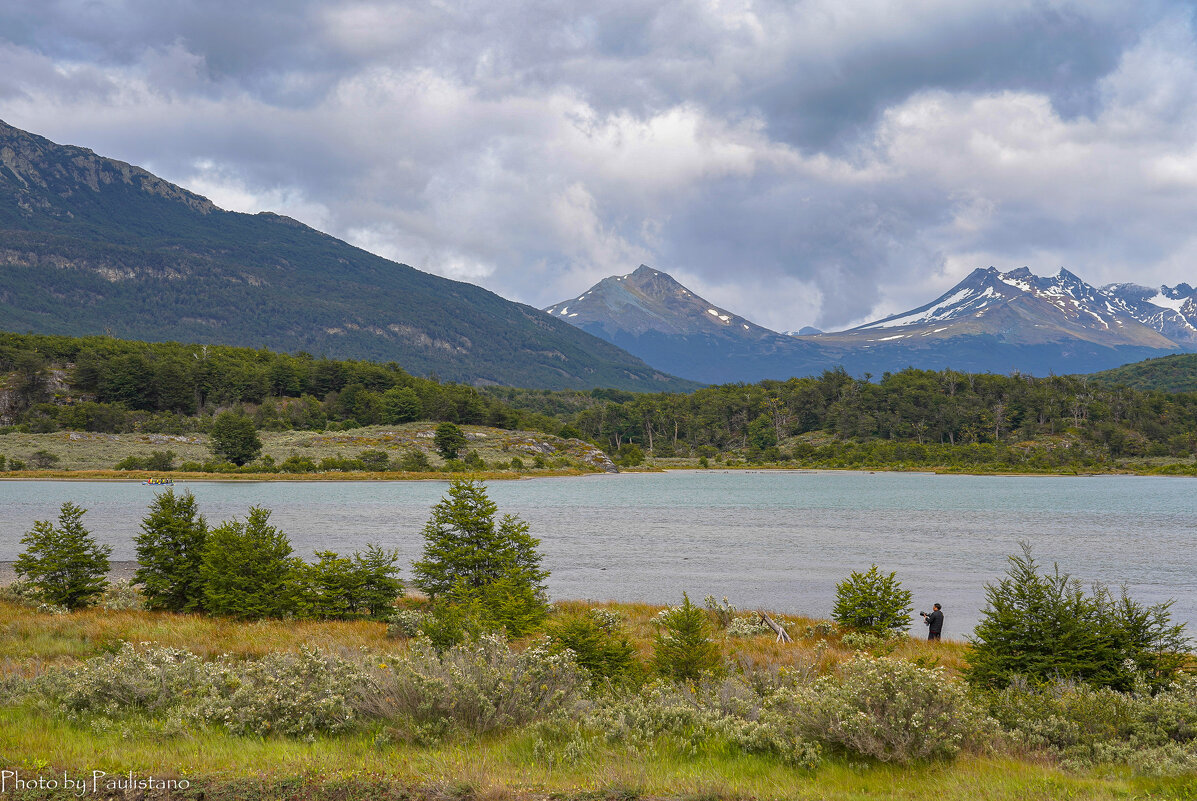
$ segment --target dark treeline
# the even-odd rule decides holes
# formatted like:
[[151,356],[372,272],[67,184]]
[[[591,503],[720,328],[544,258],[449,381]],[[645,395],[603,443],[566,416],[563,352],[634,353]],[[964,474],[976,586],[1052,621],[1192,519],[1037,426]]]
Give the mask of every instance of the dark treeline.
[[35,433],[66,429],[106,432],[141,431],[176,433],[193,430],[216,410],[242,404],[254,406],[255,424],[266,430],[323,429],[333,422],[340,426],[400,423],[415,420],[434,420],[508,428],[546,422],[537,415],[518,412],[468,386],[415,377],[396,364],[337,360],[234,347],[124,341],[106,337],[78,338],[0,333],[0,375],[7,374],[7,409],[0,408],[7,423]]
[[[877,383],[853,378],[841,370],[824,372],[820,377],[707,387],[690,394],[573,393],[491,388],[487,392],[517,408],[553,416],[614,452],[631,444],[660,456],[713,455],[717,452],[746,451],[751,459],[808,458],[816,455],[821,443],[833,437],[840,454],[847,442],[883,450],[899,443],[912,461],[925,461],[926,455],[963,445],[986,446],[991,451],[1054,435],[1068,434],[1075,443],[1114,457],[1162,456],[1187,457],[1197,452],[1197,393],[1174,394],[1100,385],[1080,376],[1029,377],[909,369],[883,376]],[[902,452],[890,456],[901,461]]]
[[396,364],[336,360],[242,348],[0,333],[0,376],[7,376],[0,403],[0,422],[34,433],[65,429],[110,432],[133,431],[175,433],[206,429],[215,410],[243,405],[258,428],[268,430],[346,428],[427,420],[531,430],[590,440],[614,454],[643,451],[657,457],[711,457],[741,453],[754,462],[794,460],[803,464],[834,466],[874,464],[993,464],[1039,468],[1137,457],[1192,457],[1197,450],[1197,394],[1138,390],[1074,376],[1031,377],[906,369],[875,381],[855,379],[840,369],[815,377],[707,387],[689,394],[636,394],[619,390],[559,391],[490,387],[484,390],[412,376]]

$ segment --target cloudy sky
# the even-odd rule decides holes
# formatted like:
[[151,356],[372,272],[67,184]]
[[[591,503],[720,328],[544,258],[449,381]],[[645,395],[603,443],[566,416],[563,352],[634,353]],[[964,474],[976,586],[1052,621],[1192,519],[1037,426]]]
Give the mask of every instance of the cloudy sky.
[[642,262],[671,273],[711,301],[780,331],[811,324],[830,330],[922,304],[979,266],[1028,267],[1043,275],[1065,266],[1090,282],[1197,283],[1197,29],[1192,2],[1072,0],[790,0],[343,2],[300,0],[8,0],[0,5],[0,118],[18,127],[145,167],[232,210],[281,212],[375,252],[540,307],[576,295],[602,277],[629,272]]

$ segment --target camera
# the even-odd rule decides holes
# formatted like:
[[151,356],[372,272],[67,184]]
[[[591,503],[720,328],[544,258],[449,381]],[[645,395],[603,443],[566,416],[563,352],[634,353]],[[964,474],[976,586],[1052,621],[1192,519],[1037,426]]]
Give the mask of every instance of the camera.
[[924,611],[920,611],[918,614],[923,617],[925,617],[929,614]]

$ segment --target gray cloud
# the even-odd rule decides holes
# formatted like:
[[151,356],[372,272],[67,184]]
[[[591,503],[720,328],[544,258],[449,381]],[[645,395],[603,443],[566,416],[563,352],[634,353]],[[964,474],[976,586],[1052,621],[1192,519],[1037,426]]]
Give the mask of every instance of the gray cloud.
[[278,210],[385,255],[543,307],[643,261],[674,273],[715,302],[773,328],[838,327],[922,303],[977,266],[1067,267],[1092,280],[1191,281],[1197,239],[1187,233],[1197,204],[1197,54],[1188,4],[1015,0],[1010,3],[750,0],[580,3],[257,2],[132,0],[119,4],[23,1],[0,7],[0,118],[43,135],[137,163],[237,210]]

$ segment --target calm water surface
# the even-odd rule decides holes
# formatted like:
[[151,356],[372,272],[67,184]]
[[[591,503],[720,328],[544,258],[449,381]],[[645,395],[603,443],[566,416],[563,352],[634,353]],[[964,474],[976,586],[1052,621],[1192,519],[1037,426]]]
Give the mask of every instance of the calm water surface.
[[[661,474],[630,474],[493,482],[488,490],[502,512],[521,516],[541,540],[552,597],[676,602],[684,589],[697,601],[706,595],[726,596],[739,608],[761,607],[821,617],[828,616],[838,580],[873,563],[894,572],[913,594],[917,612],[941,601],[947,617],[946,635],[960,637],[970,632],[984,603],[984,584],[1002,575],[1020,540],[1029,540],[1040,563],[1053,563],[1087,583],[1127,584],[1135,598],[1152,603],[1175,598],[1174,617],[1197,634],[1197,486],[1192,479],[1160,477],[1003,477],[884,473],[810,472],[679,471]],[[400,550],[404,565],[421,554],[421,528],[447,485],[441,482],[193,482],[177,485],[193,492],[210,523],[244,514],[251,504],[273,509],[272,522],[288,533],[296,552],[309,558],[315,548],[350,552],[372,542]],[[113,560],[134,559],[133,537],[156,488],[129,482],[0,481],[0,561],[12,560],[21,549],[19,540],[35,520],[53,518],[67,499],[89,509],[83,520],[99,541],[113,545]]]

